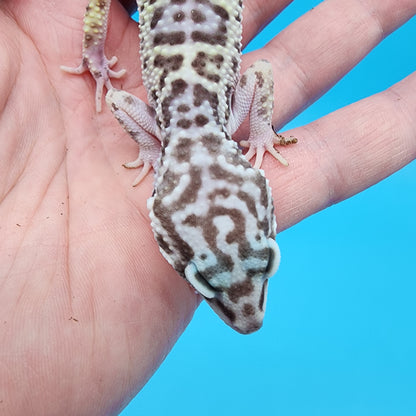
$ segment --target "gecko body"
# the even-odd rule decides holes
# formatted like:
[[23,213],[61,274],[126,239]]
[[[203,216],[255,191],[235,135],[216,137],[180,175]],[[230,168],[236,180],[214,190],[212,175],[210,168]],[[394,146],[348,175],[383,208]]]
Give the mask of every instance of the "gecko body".
[[[241,333],[251,333],[261,327],[265,310],[268,280],[277,270],[281,257],[276,241],[276,223],[270,187],[262,171],[258,169],[265,151],[269,151],[283,163],[287,163],[274,148],[274,144],[294,143],[292,138],[287,140],[275,134],[271,125],[273,102],[273,81],[270,64],[265,61],[258,61],[240,77],[242,0],[142,0],[138,1],[142,71],[143,82],[147,90],[149,106],[131,94],[111,88],[110,77],[123,75],[109,69],[115,62],[104,57],[103,46],[97,59],[93,49],[84,46],[83,62],[77,69],[63,68],[78,74],[89,69],[97,81],[97,111],[103,84],[109,89],[106,99],[115,116],[140,146],[139,157],[126,167],[143,167],[136,183],[141,181],[151,167],[155,169],[154,192],[148,203],[153,231],[161,252],[174,269],[194,287],[225,322]],[[91,36],[91,23],[105,32],[109,1],[90,1],[84,21]],[[257,154],[255,168],[249,163],[232,136],[247,115],[251,116],[249,139],[240,143],[248,148],[248,159]],[[106,67],[97,72],[96,62],[106,62]],[[101,49],[102,32],[97,42]]]

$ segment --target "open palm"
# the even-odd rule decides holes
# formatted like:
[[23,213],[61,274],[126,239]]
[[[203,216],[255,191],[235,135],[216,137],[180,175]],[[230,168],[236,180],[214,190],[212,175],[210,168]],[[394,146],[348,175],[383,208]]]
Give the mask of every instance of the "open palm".
[[[0,412],[9,415],[115,415],[145,383],[166,355],[191,318],[200,299],[161,257],[151,231],[145,203],[152,190],[152,177],[147,177],[136,189],[130,186],[137,172],[125,171],[121,164],[136,157],[137,149],[106,108],[100,115],[95,113],[94,82],[88,75],[77,77],[60,72],[60,65],[75,66],[80,60],[82,20],[85,1],[3,0],[0,4],[0,385]],[[416,75],[412,74],[389,90],[345,108],[293,132],[301,142],[284,153],[291,166],[285,169],[266,156],[263,166],[271,182],[280,230],[331,204],[354,194],[387,176],[416,157]],[[328,0],[293,24],[264,49],[244,56],[243,69],[260,57],[272,61],[275,75],[275,126],[283,125],[336,82],[385,36],[402,24],[416,12],[415,1],[387,0],[370,8],[366,3]],[[113,84],[144,99],[146,94],[141,82],[138,57],[137,27],[118,2],[114,1],[110,22],[108,54],[118,56],[120,63],[115,69],[127,68],[127,75]],[[246,0],[243,40],[248,41],[268,19],[281,10],[289,1]]]

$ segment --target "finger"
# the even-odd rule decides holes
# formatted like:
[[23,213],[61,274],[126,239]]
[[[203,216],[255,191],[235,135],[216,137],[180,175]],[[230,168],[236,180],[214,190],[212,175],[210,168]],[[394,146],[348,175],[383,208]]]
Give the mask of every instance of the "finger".
[[291,133],[295,133],[300,137],[308,138],[294,147],[286,149],[285,154],[290,162],[289,169],[278,166],[272,158],[266,158],[263,166],[271,183],[275,200],[279,229],[283,230],[316,212],[345,199],[380,181],[416,158],[416,76],[416,72],[385,91],[345,107]]
[[243,3],[243,47],[264,27],[275,17],[290,4],[293,0],[279,0],[275,1],[253,0],[245,0]]
[[274,70],[276,102],[274,114],[278,119],[273,122],[277,128],[285,124],[299,112],[329,89],[372,50],[381,40],[413,16],[416,12],[416,2],[412,0],[359,1],[347,2],[343,0],[328,0],[321,3],[289,26],[262,50],[245,55],[245,67],[261,57],[271,61]]

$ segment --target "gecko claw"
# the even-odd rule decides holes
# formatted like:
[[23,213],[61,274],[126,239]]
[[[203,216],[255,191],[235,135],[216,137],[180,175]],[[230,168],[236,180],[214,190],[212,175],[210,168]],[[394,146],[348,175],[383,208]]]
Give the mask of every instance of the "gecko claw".
[[132,184],[133,188],[134,187],[141,183],[141,182],[147,175],[152,168],[152,164],[148,162],[144,162],[143,165],[142,169],[139,174],[136,178]]

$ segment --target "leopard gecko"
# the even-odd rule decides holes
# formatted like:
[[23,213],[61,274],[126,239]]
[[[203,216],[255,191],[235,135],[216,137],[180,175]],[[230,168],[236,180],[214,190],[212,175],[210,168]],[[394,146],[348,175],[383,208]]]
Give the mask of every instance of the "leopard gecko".
[[[258,330],[262,325],[265,309],[268,280],[279,268],[280,254],[276,241],[276,223],[270,187],[260,167],[265,151],[269,152],[283,164],[288,164],[273,146],[297,142],[293,137],[285,138],[275,133],[271,124],[273,105],[273,77],[270,63],[263,60],[256,62],[240,77],[242,18],[242,0],[138,0],[142,78],[148,94],[148,105],[133,95],[113,88],[110,79],[122,77],[125,71],[112,71],[117,58],[107,59],[103,53],[111,0],[90,0],[84,19],[84,32],[82,62],[78,68],[62,67],[65,71],[77,74],[89,71],[96,81],[96,110],[101,111],[102,88],[107,87],[106,100],[115,117],[139,145],[139,157],[125,167],[142,167],[134,185],[138,184],[152,167],[155,172],[154,192],[148,203],[152,228],[161,253],[179,274],[186,279],[224,321],[238,332],[245,334]],[[248,139],[236,143],[231,137],[248,115],[250,123]],[[248,162],[256,155],[254,167]],[[248,147],[244,156],[240,147]]]

